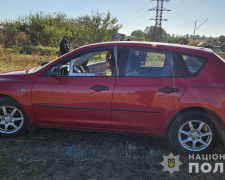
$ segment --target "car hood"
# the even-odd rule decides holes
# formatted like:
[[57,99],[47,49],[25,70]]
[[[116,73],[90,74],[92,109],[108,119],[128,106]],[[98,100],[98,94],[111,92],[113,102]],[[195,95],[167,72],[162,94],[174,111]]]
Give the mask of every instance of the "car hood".
[[25,81],[30,82],[34,80],[36,76],[36,74],[34,73],[27,73],[27,70],[29,70],[29,68],[27,69],[17,70],[1,73],[0,74],[0,80],[1,84],[3,82],[23,82]]
[[29,68],[27,69],[23,69],[11,71],[0,73],[0,75],[5,75],[3,76],[12,75],[23,75],[27,74],[27,70],[31,69]]

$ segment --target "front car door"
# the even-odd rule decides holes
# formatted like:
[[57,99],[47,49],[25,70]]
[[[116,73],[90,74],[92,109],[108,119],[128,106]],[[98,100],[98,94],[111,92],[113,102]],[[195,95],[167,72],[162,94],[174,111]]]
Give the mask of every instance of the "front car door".
[[[113,91],[117,77],[116,73],[114,53],[114,47],[108,47],[104,48],[101,48],[86,50],[63,60],[63,61],[52,67],[39,77],[38,77],[33,86],[32,92],[33,106],[34,112],[37,122],[41,125],[62,126],[66,127],[101,128],[105,129],[110,127],[110,115],[112,96]],[[55,72],[56,68],[58,75],[53,77],[51,72]],[[118,58],[119,60],[122,54],[120,50],[118,53]]]
[[186,89],[186,84],[174,55],[173,52],[169,51],[146,48],[139,48],[131,47],[128,51],[126,60],[126,64],[124,64],[124,72],[122,76],[118,78],[114,92],[112,105],[111,124],[113,129],[125,131],[130,131],[149,132],[153,134],[161,134],[160,129],[164,120],[165,120],[178,102]]

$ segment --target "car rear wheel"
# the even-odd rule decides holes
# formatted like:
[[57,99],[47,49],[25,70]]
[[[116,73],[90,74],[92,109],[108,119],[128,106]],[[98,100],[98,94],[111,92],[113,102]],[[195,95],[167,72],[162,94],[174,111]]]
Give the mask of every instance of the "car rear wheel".
[[218,143],[219,139],[218,131],[214,123],[212,123],[212,119],[206,114],[197,112],[193,112],[191,113],[187,113],[177,117],[171,127],[169,135],[172,145],[179,151],[184,154],[195,154],[208,153],[212,151]]
[[20,104],[19,105],[16,101],[6,98],[8,99],[0,99],[0,136],[6,137],[15,136],[19,134],[20,134],[26,130],[26,116],[24,111]]

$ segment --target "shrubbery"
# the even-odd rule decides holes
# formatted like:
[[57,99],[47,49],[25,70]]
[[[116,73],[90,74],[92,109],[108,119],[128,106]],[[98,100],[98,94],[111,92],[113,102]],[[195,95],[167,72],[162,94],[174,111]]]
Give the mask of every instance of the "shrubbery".
[[0,57],[4,55],[4,50],[2,45],[0,45]]
[[20,54],[32,54],[44,56],[59,55],[59,50],[58,48],[46,47],[40,45],[38,46],[30,46],[27,45],[23,46],[20,50]]
[[[96,13],[92,12],[91,15],[87,15],[75,18],[69,17],[66,14],[62,13],[47,14],[43,12],[27,15],[19,18],[15,20],[7,20],[0,22],[0,44],[2,44],[7,48],[23,47],[22,52],[31,53],[33,47],[25,46],[26,45],[39,46],[37,45],[52,47],[58,47],[60,42],[65,34],[70,37],[70,46],[74,48],[75,47],[79,47],[83,45],[93,43],[107,41],[111,40],[111,35],[117,32],[122,26],[118,22],[117,18],[113,17],[110,12],[100,14],[98,11]],[[38,50],[43,53],[50,53],[47,49],[42,48]]]
[[212,49],[214,45],[213,44],[212,42],[206,42],[202,45],[206,48],[211,48]]
[[32,54],[31,46],[26,45],[22,47],[20,51],[20,54]]

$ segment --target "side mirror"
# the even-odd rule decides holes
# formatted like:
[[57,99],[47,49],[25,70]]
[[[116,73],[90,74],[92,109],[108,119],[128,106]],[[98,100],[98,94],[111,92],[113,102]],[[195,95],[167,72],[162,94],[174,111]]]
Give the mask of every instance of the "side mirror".
[[50,71],[48,75],[52,77],[57,77],[58,75],[59,68],[58,67],[54,67],[51,69],[51,73]]

